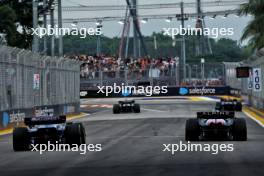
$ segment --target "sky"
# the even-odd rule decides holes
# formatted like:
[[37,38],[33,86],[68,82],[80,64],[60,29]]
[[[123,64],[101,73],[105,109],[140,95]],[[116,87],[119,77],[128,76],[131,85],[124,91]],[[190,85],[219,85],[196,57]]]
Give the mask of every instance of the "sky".
[[[251,17],[238,17],[235,15],[229,15],[225,20],[222,16],[217,16],[214,20],[207,16],[205,19],[206,26],[209,28],[234,28],[234,35],[230,36],[219,36],[218,40],[220,37],[230,38],[236,40],[240,39],[242,34],[245,27],[251,19]],[[163,28],[176,28],[180,26],[180,22],[175,19],[170,23],[165,22],[165,19],[149,19],[146,24],[141,24],[141,30],[143,35],[150,35],[154,32],[161,32]],[[63,18],[80,18],[110,16],[124,16],[126,10],[118,10],[116,11],[91,11],[69,12],[63,12]],[[82,5],[86,6],[105,5],[125,5],[127,1],[123,0],[62,0],[62,6],[66,7],[69,6],[78,6]],[[103,21],[102,26],[103,34],[110,37],[116,36],[120,36],[122,31],[122,25],[118,24],[117,21]],[[175,14],[179,13],[179,8],[171,8],[169,9],[158,9],[144,10],[140,9],[139,12],[140,15],[149,14]],[[138,5],[147,4],[155,4],[174,3],[181,2],[181,0],[138,0]],[[212,11],[225,10],[232,10],[237,8],[239,6],[227,6],[223,7],[219,6],[213,7],[201,7],[204,12]],[[83,27],[87,28],[96,26],[95,22],[91,22],[89,23],[78,23],[77,27]],[[190,25],[194,28],[196,21],[195,19],[191,19],[186,22],[186,25]],[[196,8],[185,8],[186,13],[194,12]],[[214,2],[223,0],[202,0],[200,1],[204,2]],[[195,0],[184,0],[183,3],[195,2]],[[64,27],[69,27],[71,24],[63,24]],[[224,0],[223,1],[233,1],[231,0]],[[244,0],[240,0],[243,2]]]

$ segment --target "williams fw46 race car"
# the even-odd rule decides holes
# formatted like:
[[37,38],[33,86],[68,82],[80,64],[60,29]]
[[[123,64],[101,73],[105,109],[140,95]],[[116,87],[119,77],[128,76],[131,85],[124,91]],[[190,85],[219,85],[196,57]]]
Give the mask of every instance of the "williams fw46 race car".
[[113,109],[113,113],[116,114],[123,112],[129,112],[140,113],[140,105],[134,102],[136,101],[133,100],[127,100],[123,101],[118,101],[118,104],[114,104]]
[[242,103],[239,101],[235,99],[232,100],[228,99],[221,99],[220,102],[217,102],[215,108],[216,111],[242,111]]
[[78,145],[85,144],[85,140],[86,136],[85,129],[82,123],[71,123],[73,122],[66,123],[66,116],[42,116],[38,117],[26,118],[24,120],[26,127],[18,127],[14,128],[13,133],[13,151],[27,151],[31,149],[31,144],[44,144],[48,142],[55,144],[57,142],[63,144]]
[[247,130],[246,123],[245,119],[241,118],[235,118],[234,116],[235,112],[197,112],[197,118],[192,119],[188,119],[186,122],[185,137],[186,141],[196,141],[206,139],[214,140],[219,139],[225,139],[237,141],[246,141],[247,139]]

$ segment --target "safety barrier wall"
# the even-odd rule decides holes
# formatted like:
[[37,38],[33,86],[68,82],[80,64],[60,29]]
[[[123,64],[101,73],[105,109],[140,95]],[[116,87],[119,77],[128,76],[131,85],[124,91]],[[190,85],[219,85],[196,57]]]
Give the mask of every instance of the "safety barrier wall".
[[225,79],[226,85],[228,85],[235,89],[237,89],[241,90],[241,88],[242,80],[237,78],[236,77],[236,68],[243,65],[243,63],[241,62],[224,62],[225,68],[225,75],[226,75]]
[[44,109],[48,107],[53,107],[60,110],[54,110],[55,114],[65,113],[64,108],[68,108],[67,105],[72,105],[68,107],[73,113],[78,111],[80,83],[80,63],[69,59],[45,56],[26,50],[4,46],[0,46],[0,109],[2,122],[0,126],[6,124],[8,116],[10,119],[10,113],[16,114],[22,112],[27,116],[33,113],[36,107]]
[[[243,97],[243,98],[247,104],[257,108],[264,109],[264,56],[264,48],[259,51],[246,60],[242,62],[238,63],[225,63],[226,71],[226,82],[230,87],[235,88],[240,90]],[[252,68],[252,70],[250,78],[236,78],[236,75],[235,68],[239,66],[248,66]],[[260,69],[260,72],[256,82],[254,81],[255,75],[257,75],[252,72],[256,69]],[[255,88],[253,87],[257,85],[255,84],[260,84]]]

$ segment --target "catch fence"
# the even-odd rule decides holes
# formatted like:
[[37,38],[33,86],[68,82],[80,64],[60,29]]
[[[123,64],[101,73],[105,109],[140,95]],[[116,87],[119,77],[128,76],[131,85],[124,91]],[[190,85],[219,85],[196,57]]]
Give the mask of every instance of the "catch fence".
[[[264,109],[264,84],[263,80],[264,76],[264,48],[263,48],[253,55],[246,60],[242,62],[225,63],[226,71],[226,83],[229,85],[233,88],[240,90],[246,103],[247,103],[252,106],[262,109]],[[236,78],[236,68],[242,66],[249,67],[251,68],[250,73],[250,77],[248,78]]]
[[79,104],[80,76],[79,77],[80,70],[78,62],[69,59],[45,56],[26,50],[4,46],[0,46],[0,111],[3,111],[15,109],[26,109],[35,107],[59,105],[72,104]]

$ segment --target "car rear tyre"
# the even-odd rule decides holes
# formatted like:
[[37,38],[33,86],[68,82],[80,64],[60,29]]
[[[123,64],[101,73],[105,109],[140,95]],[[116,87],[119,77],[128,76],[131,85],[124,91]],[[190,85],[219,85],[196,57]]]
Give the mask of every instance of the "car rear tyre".
[[113,113],[115,114],[119,114],[120,112],[120,108],[118,104],[114,104],[113,109]]
[[140,105],[138,104],[134,104],[133,109],[135,113],[140,113]]
[[13,134],[13,150],[16,151],[25,151],[29,150],[30,139],[28,131],[26,127],[18,127],[14,129]]
[[185,140],[188,141],[197,141],[199,140],[200,132],[198,121],[197,119],[189,119],[186,121],[185,136]]
[[79,124],[81,127],[81,144],[86,144],[86,134],[85,129],[82,123],[76,123]]
[[236,111],[242,111],[242,103],[240,102],[238,102],[235,107]]
[[238,141],[246,141],[247,139],[247,130],[246,123],[245,119],[239,118],[241,119],[236,119],[234,120],[233,131],[233,140]]
[[79,145],[84,144],[85,144],[85,131],[83,125],[80,123],[72,123],[74,124],[70,124],[66,125],[65,133],[65,137],[66,143],[72,145],[70,146],[75,145],[81,146]]

